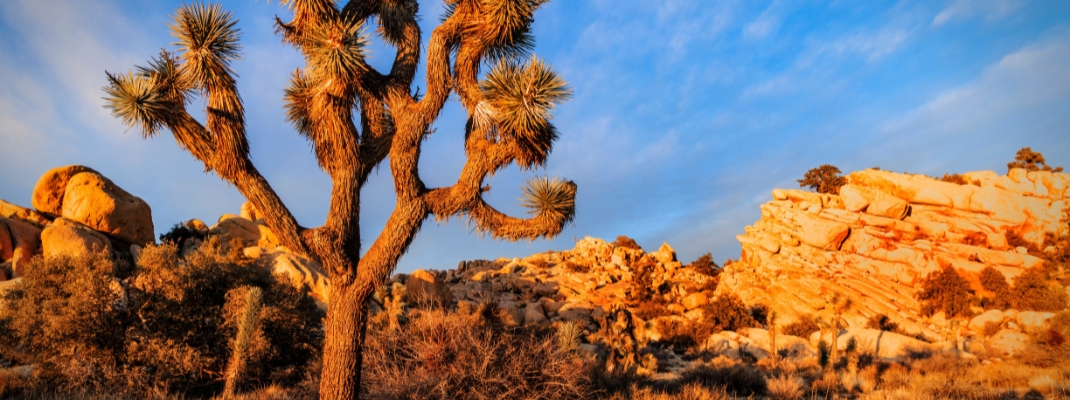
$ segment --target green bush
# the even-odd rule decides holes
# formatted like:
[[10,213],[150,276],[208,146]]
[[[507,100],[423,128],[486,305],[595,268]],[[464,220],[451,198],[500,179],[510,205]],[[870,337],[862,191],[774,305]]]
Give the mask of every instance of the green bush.
[[82,257],[34,258],[22,283],[6,296],[8,307],[0,311],[0,335],[8,339],[0,341],[0,353],[18,363],[38,365],[40,377],[53,386],[74,390],[129,391],[163,390],[186,395],[209,395],[221,389],[225,364],[230,355],[229,342],[235,337],[240,307],[235,290],[244,286],[261,288],[265,296],[260,320],[263,334],[253,339],[245,377],[250,385],[292,382],[303,378],[303,368],[316,357],[322,342],[322,313],[309,296],[286,283],[277,282],[266,269],[254,265],[213,238],[183,259],[174,243],[145,247],[136,266],[99,254]]
[[936,272],[931,273],[921,281],[920,290],[916,295],[917,299],[922,303],[922,314],[931,315],[943,310],[949,317],[968,317],[972,314],[970,310],[972,298],[968,282],[963,278],[952,268],[948,267]]

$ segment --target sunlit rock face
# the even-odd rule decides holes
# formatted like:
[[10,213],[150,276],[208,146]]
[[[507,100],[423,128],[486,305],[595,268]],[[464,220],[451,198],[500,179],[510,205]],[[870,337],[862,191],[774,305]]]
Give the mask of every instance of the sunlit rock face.
[[852,173],[837,195],[778,189],[773,191],[773,200],[761,206],[762,218],[736,238],[742,243],[741,261],[726,266],[717,293],[736,292],[746,304],[767,304],[788,321],[806,315],[818,316],[831,312],[830,300],[838,293],[852,301],[842,318],[852,327],[864,326],[869,317],[884,313],[908,332],[940,338],[940,327],[923,317],[914,295],[921,279],[943,267],[952,267],[979,290],[978,273],[989,265],[1011,280],[1028,269],[1044,262],[1017,244],[1043,245],[1045,233],[1057,231],[1069,198],[1070,174],[1013,169],[1004,177],[987,170],[961,175],[967,184],[950,183],[920,175],[899,174],[880,170],[866,170]]

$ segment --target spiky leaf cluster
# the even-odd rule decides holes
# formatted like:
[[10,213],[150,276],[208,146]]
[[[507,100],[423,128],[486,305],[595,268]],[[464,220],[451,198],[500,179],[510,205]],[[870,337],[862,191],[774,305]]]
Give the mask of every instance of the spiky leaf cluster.
[[490,61],[495,61],[524,58],[534,49],[534,38],[530,33],[530,26],[533,21],[534,12],[547,0],[479,0],[479,6],[484,17],[481,23],[473,25],[471,29],[478,30],[480,39],[486,44],[486,54]]
[[171,28],[173,36],[178,39],[179,55],[183,60],[183,69],[188,78],[201,89],[207,84],[228,84],[233,73],[229,63],[239,58],[241,47],[239,43],[240,30],[235,27],[237,21],[231,12],[223,10],[219,4],[209,5],[199,2],[185,5],[176,12]]
[[509,138],[516,140],[522,151],[517,160],[523,166],[540,165],[548,155],[553,142],[557,137],[556,129],[550,122],[553,108],[571,96],[571,90],[563,79],[545,63],[537,58],[533,58],[526,63],[522,64],[506,61],[499,62],[486,76],[480,84],[486,103],[478,105],[474,117],[477,126],[482,124],[493,125],[498,133]]
[[557,178],[537,177],[527,181],[527,185],[523,189],[523,195],[520,199],[522,206],[529,209],[528,213],[537,216],[545,216],[563,223],[568,223],[573,220],[575,213],[575,201],[576,187],[574,183]]
[[107,74],[109,84],[103,88],[105,92],[105,106],[128,127],[137,128],[144,138],[155,136],[163,126],[175,116],[176,108],[182,108],[189,100],[189,81],[180,70],[172,54],[163,50],[159,56],[151,60],[147,66],[137,66],[136,71],[123,74]]
[[304,39],[303,46],[313,74],[321,81],[329,79],[349,79],[364,69],[364,49],[367,45],[367,39],[363,32],[363,23],[359,21],[334,19],[313,26]]

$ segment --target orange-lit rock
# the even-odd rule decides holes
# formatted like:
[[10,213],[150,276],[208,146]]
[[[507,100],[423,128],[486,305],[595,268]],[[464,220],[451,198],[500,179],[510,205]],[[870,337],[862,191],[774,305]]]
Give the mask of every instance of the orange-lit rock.
[[150,207],[143,200],[127,192],[100,174],[93,172],[83,172],[74,175],[69,178],[63,197],[62,206],[62,218],[79,222],[93,229],[110,235],[123,241],[134,244],[154,243],[154,232]]
[[[716,293],[736,293],[747,304],[764,304],[779,312],[784,323],[831,308],[834,296],[849,297],[851,305],[842,314],[852,328],[861,328],[869,318],[882,313],[908,332],[940,340],[951,332],[947,326],[928,327],[930,323],[920,313],[920,304],[914,299],[918,281],[941,267],[952,267],[979,289],[978,273],[991,266],[1011,280],[1029,268],[1040,266],[1044,260],[1010,247],[1007,237],[1013,233],[1038,245],[1046,233],[1055,231],[1070,199],[1065,198],[1070,175],[1063,173],[1031,173],[1016,170],[1006,177],[987,170],[963,174],[967,186],[946,182],[920,175],[910,175],[874,170],[852,172],[837,196],[782,189],[773,190],[773,200],[761,206],[762,218],[737,237],[742,246],[741,261],[726,266]],[[814,204],[835,205],[813,213]]]
[[79,223],[62,218],[58,218],[41,232],[41,244],[44,257],[50,257],[67,255],[73,257],[85,255],[102,250],[111,251],[112,247],[111,241],[104,235]]

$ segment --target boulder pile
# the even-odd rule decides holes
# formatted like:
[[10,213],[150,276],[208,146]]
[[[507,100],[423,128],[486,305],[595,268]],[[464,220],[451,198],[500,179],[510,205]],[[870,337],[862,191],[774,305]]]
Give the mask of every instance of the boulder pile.
[[[920,281],[932,272],[952,267],[978,292],[984,292],[977,275],[990,266],[1010,281],[1027,269],[1044,264],[1036,249],[1043,245],[1045,234],[1059,231],[1063,213],[1070,201],[1070,174],[1014,169],[1002,177],[991,171],[973,172],[961,175],[966,184],[951,183],[920,175],[907,175],[872,169],[851,173],[837,195],[778,189],[773,191],[773,200],[761,206],[762,218],[736,238],[742,243],[741,261],[725,266],[717,293],[734,292],[747,304],[765,304],[789,321],[835,313],[851,328],[863,328],[871,317],[884,314],[906,332],[939,341],[955,335],[956,324],[949,324],[942,314],[925,317],[915,296]],[[835,298],[849,299],[846,310],[833,311]]]
[[151,211],[147,203],[125,191],[109,179],[88,167],[73,165],[48,170],[37,182],[32,195],[32,209],[22,207],[0,200],[0,280],[17,279],[25,273],[24,269],[31,257],[38,254],[75,256],[103,250],[135,251],[142,246],[155,242]]

